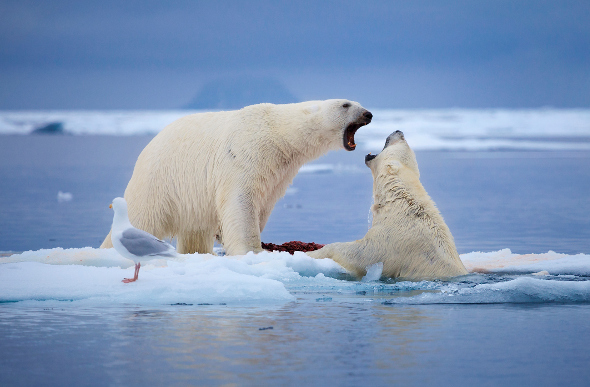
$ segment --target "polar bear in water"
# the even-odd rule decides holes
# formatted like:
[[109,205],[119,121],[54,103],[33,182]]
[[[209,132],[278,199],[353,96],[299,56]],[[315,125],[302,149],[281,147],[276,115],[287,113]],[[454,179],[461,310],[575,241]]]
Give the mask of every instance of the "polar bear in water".
[[[329,151],[341,148],[351,151],[355,148],[354,134],[359,128],[371,122],[372,114],[358,103],[346,100],[336,99],[283,105],[263,104],[249,106],[237,111],[192,114],[175,121],[162,130],[145,148],[139,156],[124,195],[128,205],[130,222],[136,227],[152,234],[158,238],[176,237],[178,253],[212,253],[215,237],[221,242],[229,256],[262,251],[260,236],[275,204],[284,194],[301,166]],[[110,232],[100,247],[112,248]]]
[[372,226],[363,239],[352,242],[330,244],[320,249],[306,254],[316,258],[331,258],[358,277],[364,276],[369,266],[379,263],[383,264],[382,276],[415,280],[451,277],[468,274],[460,259],[451,233],[438,210],[420,182],[418,166],[414,153],[407,144],[401,131],[396,131],[387,138],[383,151],[377,157],[369,154],[365,158],[365,163],[371,169],[374,181],[373,188],[374,203],[372,207],[373,219]]

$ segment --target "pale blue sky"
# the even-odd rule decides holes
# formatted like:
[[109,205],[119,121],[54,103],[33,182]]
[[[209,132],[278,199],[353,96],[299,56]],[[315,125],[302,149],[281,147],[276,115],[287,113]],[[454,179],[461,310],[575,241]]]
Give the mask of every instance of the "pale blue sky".
[[0,109],[170,109],[186,105],[207,81],[231,77],[270,77],[279,80],[299,99],[350,98],[370,107],[413,108],[462,107],[590,107],[590,1],[501,0],[489,1],[257,1],[24,1],[0,0]]

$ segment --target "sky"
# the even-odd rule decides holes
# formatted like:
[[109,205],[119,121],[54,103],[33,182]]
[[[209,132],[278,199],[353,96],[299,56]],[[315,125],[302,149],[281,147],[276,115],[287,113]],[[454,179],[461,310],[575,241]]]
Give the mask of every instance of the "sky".
[[546,107],[569,108],[590,108],[590,1],[531,0],[455,1],[434,0],[380,1],[263,1],[259,0],[239,1],[59,1],[0,0],[0,110],[27,109],[175,109],[187,106],[207,83],[239,78],[260,77],[279,81],[299,100],[346,98],[374,108],[530,108]]

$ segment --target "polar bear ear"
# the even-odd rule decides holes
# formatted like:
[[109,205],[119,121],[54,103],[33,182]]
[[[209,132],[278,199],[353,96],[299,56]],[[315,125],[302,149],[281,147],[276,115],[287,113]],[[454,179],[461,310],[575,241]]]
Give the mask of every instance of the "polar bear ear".
[[318,105],[314,104],[314,105],[309,106],[304,109],[304,113],[308,114],[312,114],[317,112],[321,109],[320,108]]
[[393,174],[397,173],[402,166],[402,165],[399,161],[395,160],[388,162],[388,164],[386,166],[386,170],[388,174]]

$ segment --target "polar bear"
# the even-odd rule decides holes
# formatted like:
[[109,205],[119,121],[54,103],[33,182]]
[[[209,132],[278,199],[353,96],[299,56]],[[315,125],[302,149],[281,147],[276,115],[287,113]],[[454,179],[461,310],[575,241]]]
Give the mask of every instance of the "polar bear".
[[370,154],[366,156],[365,163],[371,169],[374,181],[373,188],[374,203],[371,209],[373,214],[372,226],[362,239],[352,242],[328,244],[321,249],[306,253],[315,258],[331,258],[359,278],[365,275],[368,267],[377,263],[383,263],[382,276],[415,280],[451,277],[468,274],[458,255],[452,235],[437,208],[419,181],[419,171],[414,153],[407,144],[402,131],[396,131],[387,138],[383,151],[376,156]]
[[[240,255],[251,251],[262,252],[260,236],[275,204],[283,195],[302,165],[331,150],[343,148],[351,152],[356,147],[354,135],[359,128],[371,122],[372,114],[356,102],[339,99],[277,105],[267,103],[249,106],[237,111],[198,113],[183,117],[164,128],[144,149],[139,156],[124,195],[128,205],[131,223],[136,227],[152,234],[158,238],[176,237],[178,253],[212,253],[215,238],[222,243],[228,255]],[[110,232],[100,248],[112,248]]]

